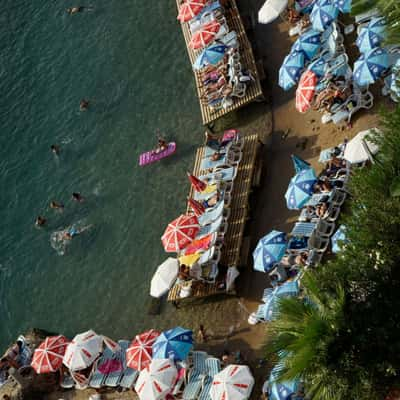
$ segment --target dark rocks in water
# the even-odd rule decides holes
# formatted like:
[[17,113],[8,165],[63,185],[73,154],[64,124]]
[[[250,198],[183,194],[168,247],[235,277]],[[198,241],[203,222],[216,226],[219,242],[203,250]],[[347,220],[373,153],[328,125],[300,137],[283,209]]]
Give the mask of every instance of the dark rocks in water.
[[153,298],[151,298],[150,304],[149,304],[147,312],[148,315],[158,315],[160,314],[162,301],[161,299]]

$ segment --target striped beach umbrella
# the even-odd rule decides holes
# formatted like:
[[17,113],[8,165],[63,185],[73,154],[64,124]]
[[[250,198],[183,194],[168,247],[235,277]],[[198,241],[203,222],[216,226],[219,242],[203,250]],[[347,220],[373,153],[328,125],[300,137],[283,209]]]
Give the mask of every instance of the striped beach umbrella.
[[301,171],[292,178],[289,185],[287,190],[285,196],[287,203],[288,209],[298,209],[302,208],[305,204],[311,197],[313,193],[313,185],[317,182],[317,178],[315,172],[313,168],[309,168]]
[[203,26],[201,29],[200,29],[194,33],[188,45],[194,50],[199,49],[204,47],[208,44],[215,39],[215,37],[218,33],[221,27],[221,26],[217,21],[213,21]]
[[254,269],[261,272],[266,272],[270,270],[274,264],[281,260],[281,259],[285,253],[287,246],[286,234],[282,232],[274,230],[267,235],[262,238],[258,243],[253,253],[254,265]]
[[318,31],[322,32],[337,19],[339,13],[339,9],[334,5],[333,1],[329,0],[318,0],[314,5],[312,11],[310,15],[310,20],[314,29]]
[[373,18],[367,26],[363,28],[357,38],[356,43],[361,53],[367,52],[374,48],[379,47],[383,41],[387,37],[386,24],[386,20],[382,17],[377,18]]
[[309,29],[300,36],[294,43],[291,49],[291,52],[295,51],[299,51],[303,52],[306,59],[311,60],[318,52],[320,48],[321,44],[321,32],[317,31],[313,29]]
[[135,336],[135,339],[131,343],[126,352],[126,363],[127,367],[140,371],[150,365],[152,358],[152,347],[157,337],[161,334],[157,331],[152,329],[141,334]]
[[43,373],[48,373],[57,371],[61,367],[63,362],[63,358],[69,341],[65,336],[60,335],[58,336],[51,336],[46,338],[44,342],[41,343],[37,349],[35,349],[31,364],[32,367],[38,374]]
[[375,82],[386,70],[389,66],[389,56],[386,50],[378,47],[371,50],[363,54],[355,61],[354,66],[354,77],[355,83],[359,86],[366,86]]
[[317,75],[314,72],[306,70],[302,75],[299,82],[296,92],[296,109],[301,113],[305,113],[310,108],[316,92],[316,88],[318,81]]
[[200,229],[197,217],[194,215],[181,215],[173,221],[169,223],[161,239],[166,252],[178,252],[192,242],[192,241]]
[[311,167],[310,164],[298,156],[292,154],[291,156],[293,163],[296,174],[303,170],[307,169]]
[[333,4],[343,13],[349,13],[351,12],[352,4],[352,0],[333,0]]
[[305,60],[303,52],[294,51],[285,57],[284,61],[279,71],[279,86],[283,88],[284,90],[288,90],[295,86],[299,80],[303,69]]
[[198,191],[196,192],[201,192],[205,190],[208,184],[192,174],[188,173],[187,174],[188,178],[194,190]]
[[217,45],[211,45],[203,50],[200,54],[196,59],[193,65],[193,69],[199,70],[208,65],[216,65],[220,61],[221,61],[225,54],[228,47],[222,43]]
[[181,21],[181,22],[185,22],[189,21],[197,15],[202,11],[205,5],[206,1],[204,0],[187,0],[180,6],[177,18],[177,19]]
[[156,340],[152,347],[153,354],[153,358],[172,358],[175,360],[185,360],[193,346],[193,333],[191,330],[185,329],[181,327],[176,327],[163,332]]
[[294,394],[298,391],[300,384],[300,380],[294,379],[294,380],[278,382],[276,378],[282,367],[279,362],[272,370],[268,381],[269,385],[269,400],[286,400],[290,398]]
[[319,78],[324,76],[326,72],[328,65],[327,61],[322,57],[320,57],[310,63],[307,67],[307,70],[314,72]]
[[169,291],[169,290],[173,285],[178,275],[179,271],[179,264],[176,258],[169,257],[169,258],[159,265],[151,280],[150,293],[151,297],[159,298]]
[[197,217],[198,217],[204,213],[205,211],[205,207],[203,204],[196,200],[192,198],[189,198],[188,201],[188,205],[192,210]]

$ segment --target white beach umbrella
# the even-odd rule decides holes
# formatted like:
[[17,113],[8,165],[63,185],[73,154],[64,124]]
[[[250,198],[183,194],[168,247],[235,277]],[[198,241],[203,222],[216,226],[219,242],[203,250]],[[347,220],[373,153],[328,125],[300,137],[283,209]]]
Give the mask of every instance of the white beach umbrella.
[[267,24],[273,21],[280,16],[280,15],[288,5],[288,0],[267,0],[259,11],[258,14],[258,19],[259,23]]
[[210,394],[212,400],[245,400],[249,399],[254,383],[254,379],[248,366],[232,364],[223,369],[221,372],[215,375],[212,384]]
[[372,133],[372,129],[359,132],[355,137],[348,142],[345,148],[344,155],[344,159],[353,164],[361,163],[366,161],[370,159],[370,155],[376,154],[379,150],[378,146],[367,139],[366,138],[367,135]]
[[170,257],[160,265],[157,269],[151,281],[150,295],[153,297],[159,298],[169,290],[172,286],[178,275],[179,268],[179,264],[177,259]]
[[72,371],[76,371],[84,369],[91,365],[99,355],[103,348],[103,337],[97,334],[92,330],[76,335],[72,341],[68,345],[63,360],[64,365]]
[[177,376],[177,370],[173,362],[169,359],[153,359],[150,365],[141,371],[139,376],[135,385],[135,390],[141,400],[157,400],[164,399],[166,395],[170,392]]

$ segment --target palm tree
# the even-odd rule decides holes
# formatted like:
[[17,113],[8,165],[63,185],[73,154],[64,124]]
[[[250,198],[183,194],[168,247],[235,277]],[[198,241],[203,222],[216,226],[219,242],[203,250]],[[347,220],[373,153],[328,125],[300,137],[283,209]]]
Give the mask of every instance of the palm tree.
[[271,352],[279,358],[280,369],[278,380],[283,381],[301,378],[305,382],[307,397],[316,400],[337,400],[345,397],[346,385],[332,366],[331,353],[335,353],[335,342],[344,323],[344,314],[345,294],[343,288],[338,285],[330,292],[324,291],[319,287],[318,282],[314,273],[307,272],[302,279],[306,297],[302,299],[293,297],[280,299],[278,318],[268,326],[268,344]]
[[400,2],[397,0],[353,0],[352,9],[352,13],[355,14],[365,12],[373,8],[378,8],[380,12],[385,18],[387,22],[388,30],[387,44],[400,44]]

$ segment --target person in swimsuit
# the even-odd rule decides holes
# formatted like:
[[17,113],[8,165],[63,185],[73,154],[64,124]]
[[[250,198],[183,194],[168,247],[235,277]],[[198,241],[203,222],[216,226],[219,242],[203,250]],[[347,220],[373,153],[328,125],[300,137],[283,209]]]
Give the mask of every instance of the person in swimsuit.
[[40,226],[44,226],[46,223],[46,219],[43,217],[39,215],[36,219],[35,224],[40,227]]
[[73,194],[72,192],[72,199],[78,202],[82,202],[84,201],[84,197],[79,193],[78,192],[74,192]]
[[52,146],[51,144],[51,150],[54,154],[58,156],[60,152],[60,147],[57,145],[53,144]]
[[83,11],[86,9],[87,10],[91,10],[94,8],[82,6],[78,6],[76,7],[67,8],[66,10],[68,14],[73,15]]
[[50,208],[54,209],[58,209],[62,211],[64,209],[64,205],[62,203],[58,203],[54,201],[51,201],[50,204]]
[[89,101],[85,99],[82,99],[80,102],[80,111],[82,112],[87,110],[89,106]]
[[63,239],[68,240],[73,240],[71,239],[79,233],[75,228],[71,227],[68,231],[63,234]]

